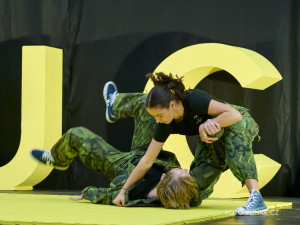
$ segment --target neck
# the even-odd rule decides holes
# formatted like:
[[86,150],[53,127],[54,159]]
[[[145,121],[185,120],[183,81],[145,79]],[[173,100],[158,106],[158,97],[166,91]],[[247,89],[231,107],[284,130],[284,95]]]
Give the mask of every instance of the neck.
[[184,109],[183,105],[181,101],[178,101],[176,104],[175,108],[174,109],[174,119],[177,123],[178,122],[182,121],[184,114]]
[[148,193],[147,198],[153,198],[158,197],[157,194],[157,188],[155,187]]

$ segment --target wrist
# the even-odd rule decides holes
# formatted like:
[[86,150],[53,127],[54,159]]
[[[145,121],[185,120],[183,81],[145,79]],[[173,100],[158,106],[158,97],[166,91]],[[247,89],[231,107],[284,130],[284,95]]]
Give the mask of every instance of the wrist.
[[123,187],[122,187],[121,191],[124,193],[126,193],[128,189],[127,189]]
[[203,124],[200,124],[199,128],[199,132],[201,130],[203,130]]

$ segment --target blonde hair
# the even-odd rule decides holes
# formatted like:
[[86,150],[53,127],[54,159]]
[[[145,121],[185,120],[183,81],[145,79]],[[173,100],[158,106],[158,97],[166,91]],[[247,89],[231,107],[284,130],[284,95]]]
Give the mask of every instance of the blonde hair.
[[175,177],[169,172],[168,172],[165,177],[161,180],[157,187],[157,193],[158,197],[165,208],[174,209],[189,209],[190,207],[190,200],[198,197],[198,192],[196,188],[196,183],[197,185],[196,179],[191,176],[181,176]]

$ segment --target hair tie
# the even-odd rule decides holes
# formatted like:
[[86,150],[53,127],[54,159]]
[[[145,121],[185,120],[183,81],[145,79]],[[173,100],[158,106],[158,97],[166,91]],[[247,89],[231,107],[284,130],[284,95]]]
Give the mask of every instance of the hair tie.
[[175,90],[173,88],[174,86],[172,82],[170,82],[169,84],[168,82],[167,88],[171,93],[175,94]]
[[174,87],[171,86],[173,86],[171,82],[169,84],[168,82],[167,89],[171,89],[170,90]]

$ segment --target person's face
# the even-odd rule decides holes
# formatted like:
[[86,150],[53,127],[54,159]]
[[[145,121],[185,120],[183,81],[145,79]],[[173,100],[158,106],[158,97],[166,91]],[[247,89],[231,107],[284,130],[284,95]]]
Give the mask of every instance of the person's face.
[[177,176],[182,176],[180,177],[185,176],[190,176],[190,175],[187,169],[173,168],[175,169],[173,169],[170,171],[169,171],[172,175]]
[[[191,176],[188,171],[187,169],[186,169],[175,168],[171,170],[167,173],[170,173],[172,177],[178,177]],[[166,175],[167,174],[163,173],[161,179],[163,179]]]
[[169,108],[162,108],[159,106],[151,108],[147,108],[148,113],[154,117],[156,121],[156,123],[159,123],[170,124],[174,118],[174,104],[175,103],[171,102]]

